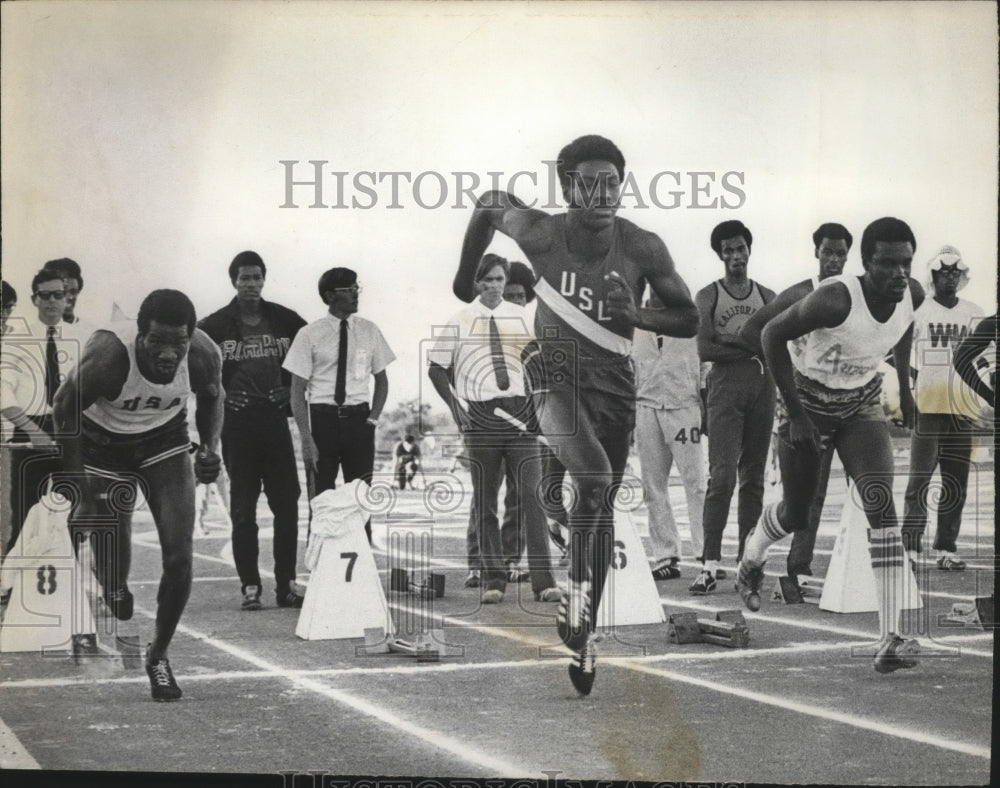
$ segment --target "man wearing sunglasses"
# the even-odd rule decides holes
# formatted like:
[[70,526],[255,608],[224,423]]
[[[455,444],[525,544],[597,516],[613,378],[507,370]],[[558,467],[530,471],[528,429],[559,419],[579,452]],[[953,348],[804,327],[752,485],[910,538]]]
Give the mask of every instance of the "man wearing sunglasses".
[[53,440],[52,403],[56,389],[79,357],[81,338],[75,330],[63,322],[66,294],[62,276],[57,272],[43,269],[34,276],[31,288],[34,311],[3,337],[3,374],[0,380],[0,413],[14,425],[11,456],[11,529],[5,547],[5,552],[14,544],[27,513],[45,491],[45,483],[50,474],[60,470],[59,454]]
[[[370,483],[374,468],[375,430],[388,394],[387,366],[396,358],[376,324],[357,315],[361,289],[354,270],[338,267],[327,270],[319,279],[318,291],[329,312],[324,317],[302,328],[296,335],[283,363],[283,368],[292,374],[290,405],[301,436],[303,460],[308,478],[316,479],[310,497],[334,487],[338,473],[342,468],[344,483],[359,479]],[[364,528],[371,542],[370,520]],[[374,392],[369,388],[374,377]]]

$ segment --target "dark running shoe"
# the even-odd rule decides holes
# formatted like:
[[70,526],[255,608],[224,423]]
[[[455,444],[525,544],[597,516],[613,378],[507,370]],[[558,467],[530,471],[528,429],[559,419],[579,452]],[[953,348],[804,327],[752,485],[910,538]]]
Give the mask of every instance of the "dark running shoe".
[[469,588],[480,588],[480,570],[472,569],[464,582],[464,587]]
[[578,582],[570,581],[558,604],[556,617],[558,634],[565,645],[574,652],[580,652],[586,644],[590,633],[591,617],[590,581]]
[[755,568],[745,561],[741,561],[737,568],[736,588],[748,610],[755,612],[760,609],[760,592],[764,577],[764,563]]
[[261,589],[259,585],[247,585],[243,592],[243,599],[241,605],[241,609],[245,611],[257,611],[262,609],[261,596]]
[[298,593],[290,586],[276,592],[276,603],[278,607],[299,609],[303,606],[304,596]]
[[507,583],[520,583],[527,582],[530,578],[529,572],[518,569],[513,562],[508,562],[507,567]]
[[133,617],[134,609],[134,598],[125,584],[119,588],[109,591],[105,591],[103,598],[106,605],[116,619],[123,621],[129,620]]
[[882,674],[890,673],[900,669],[906,669],[913,668],[918,664],[918,660],[912,657],[919,653],[919,643],[916,639],[904,640],[897,635],[892,634],[884,641],[876,653],[874,663],[875,671]]
[[596,645],[593,639],[589,639],[585,644],[581,652],[572,656],[568,670],[571,682],[575,688],[581,695],[586,696],[591,692],[596,675]]
[[711,572],[703,569],[689,588],[689,592],[693,595],[706,595],[712,592],[716,589],[717,584]]
[[150,662],[147,655],[145,669],[150,680],[152,697],[155,701],[164,702],[174,701],[181,698],[182,692],[177,684],[167,659],[162,659]]
[[678,564],[678,558],[671,558],[667,563],[663,564],[652,570],[651,574],[656,581],[663,580],[677,579],[681,577],[681,573]]

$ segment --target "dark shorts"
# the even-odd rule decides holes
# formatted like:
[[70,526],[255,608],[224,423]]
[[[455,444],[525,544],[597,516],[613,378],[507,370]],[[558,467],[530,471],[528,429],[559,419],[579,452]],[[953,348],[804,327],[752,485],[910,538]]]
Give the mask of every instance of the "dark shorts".
[[[850,423],[866,421],[886,422],[887,418],[881,404],[881,376],[877,375],[868,383],[858,388],[841,390],[831,389],[795,371],[794,378],[799,397],[807,414],[819,432],[824,449],[841,428]],[[778,435],[787,442],[789,438],[789,425],[785,408],[778,409]]]
[[633,431],[635,424],[636,387],[633,364],[630,356],[601,359],[588,358],[575,353],[572,344],[562,340],[536,342],[524,355],[525,372],[532,394],[536,396],[552,397],[574,407],[578,418],[587,420],[599,438],[610,437]]
[[189,438],[186,411],[182,411],[165,424],[146,432],[135,434],[114,433],[106,430],[84,417],[82,427],[82,447],[84,467],[88,472],[104,476],[118,476],[122,474],[134,473],[176,455],[191,452],[194,448]]

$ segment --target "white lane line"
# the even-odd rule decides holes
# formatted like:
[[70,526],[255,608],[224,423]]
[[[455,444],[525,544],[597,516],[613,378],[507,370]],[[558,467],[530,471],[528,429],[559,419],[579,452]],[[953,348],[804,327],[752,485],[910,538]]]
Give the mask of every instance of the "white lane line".
[[[260,667],[260,671],[223,671],[216,673],[184,676],[185,682],[261,679],[270,677],[288,681],[361,711],[473,763],[500,769],[513,769],[518,775],[524,771],[523,767],[504,764],[463,745],[450,738],[400,720],[397,714],[390,715],[379,707],[309,679],[365,675],[448,673],[488,670],[552,667],[554,658],[482,663],[440,663],[435,665],[301,670],[295,671],[278,669],[262,659],[216,639],[205,637],[181,625],[186,634]],[[915,729],[883,722],[687,675],[655,667],[657,663],[732,659],[737,658],[757,658],[868,645],[856,642],[841,642],[832,644],[802,644],[771,649],[743,650],[685,655],[673,653],[638,657],[602,657],[601,663],[656,676],[798,713],[935,747],[983,758],[992,757],[989,747],[949,739]],[[119,684],[146,683],[145,678],[107,678],[103,679],[34,679],[0,682],[5,689],[86,686],[97,684]]]
[[715,682],[641,664],[629,664],[629,669],[745,699],[797,713],[835,722],[870,731],[981,758],[990,759],[992,754],[990,747],[945,738],[937,732],[933,733],[886,723],[809,704],[725,685]]
[[[397,729],[401,732],[447,753],[463,761],[488,770],[492,773],[506,777],[537,777],[543,774],[542,766],[533,769],[498,758],[435,730],[404,720],[395,709],[389,710],[339,689],[332,688],[310,677],[288,676],[287,680],[304,689],[327,698]],[[208,635],[183,624],[179,624],[176,630],[268,672],[283,673],[280,667],[244,649]],[[154,614],[144,609],[135,608],[149,618],[155,618]]]
[[36,770],[41,768],[39,764],[22,745],[20,741],[10,728],[0,718],[0,769],[31,769]]

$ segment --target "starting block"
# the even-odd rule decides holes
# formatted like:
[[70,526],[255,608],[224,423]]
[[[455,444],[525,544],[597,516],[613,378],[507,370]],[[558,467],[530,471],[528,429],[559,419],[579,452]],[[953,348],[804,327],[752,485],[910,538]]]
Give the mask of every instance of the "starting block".
[[980,630],[991,629],[996,626],[994,616],[994,595],[989,597],[976,598],[974,602],[968,603],[954,603],[949,613],[939,622],[942,627],[963,627],[968,626]]
[[677,613],[669,615],[668,632],[668,642],[680,645],[704,642],[734,648],[748,648],[750,633],[742,612],[738,610],[719,611],[714,621],[698,619],[697,613]]
[[407,570],[400,568],[390,568],[389,590],[394,592],[407,593],[413,593],[425,599],[443,598],[446,578],[443,574],[431,573],[419,585],[412,581]]
[[805,582],[797,584],[794,579],[786,576],[780,576],[776,582],[770,599],[774,602],[783,602],[787,604],[798,604],[802,603],[819,604],[822,593],[819,589],[809,586]]
[[441,656],[464,656],[464,648],[447,645],[444,640],[443,631],[439,629],[432,630],[428,633],[424,631],[417,635],[415,640],[409,641],[386,634],[382,627],[365,628],[364,633],[365,644],[357,649],[358,655],[399,654],[416,658],[417,662],[438,662]]

